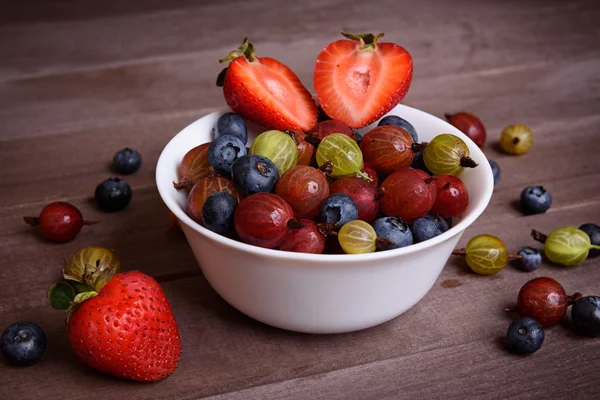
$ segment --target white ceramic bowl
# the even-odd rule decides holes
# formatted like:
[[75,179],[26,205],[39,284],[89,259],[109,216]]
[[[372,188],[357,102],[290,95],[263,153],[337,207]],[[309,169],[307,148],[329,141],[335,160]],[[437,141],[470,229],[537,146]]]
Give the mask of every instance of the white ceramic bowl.
[[[490,166],[481,150],[461,132],[443,120],[408,106],[398,105],[390,113],[406,119],[417,129],[420,141],[428,141],[438,134],[451,133],[460,137],[468,144],[472,157],[480,166],[465,170],[461,177],[469,189],[470,203],[463,217],[447,232],[430,240],[403,248],[363,255],[321,255],[287,252],[256,247],[218,235],[196,223],[186,215],[186,195],[173,189],[173,181],[178,180],[177,169],[184,154],[193,147],[211,140],[212,128],[221,114],[230,110],[211,113],[188,126],[175,136],[164,149],[159,159],[156,174],[157,185],[162,199],[178,219],[206,279],[221,297],[244,314],[270,325],[294,331],[316,333],[338,333],[359,330],[380,324],[398,316],[417,303],[432,287],[464,231],[483,212],[493,192],[493,178]],[[262,131],[258,126],[249,127],[251,139]],[[364,134],[370,127],[359,130]]]

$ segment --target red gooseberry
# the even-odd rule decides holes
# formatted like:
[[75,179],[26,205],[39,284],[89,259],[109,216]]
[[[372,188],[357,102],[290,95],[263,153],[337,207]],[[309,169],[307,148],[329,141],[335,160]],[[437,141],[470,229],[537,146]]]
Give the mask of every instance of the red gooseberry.
[[519,291],[517,302],[517,308],[521,315],[536,319],[542,326],[547,327],[557,324],[566,313],[568,306],[568,298],[562,285],[554,279],[547,277],[540,277],[528,281]]
[[277,183],[275,193],[287,202],[291,206],[294,211],[294,215],[298,218],[304,218],[313,219],[319,215],[319,210],[322,203],[330,194],[330,189],[325,174],[318,169],[304,165],[297,165],[286,171],[281,177]]
[[209,163],[207,153],[210,142],[195,147],[187,152],[184,156],[179,167],[179,182],[174,182],[174,187],[179,190],[184,189],[190,190],[199,180],[212,174],[212,168]]
[[326,120],[321,122],[320,122],[307,132],[307,135],[319,140],[323,140],[327,136],[333,134],[340,133],[346,135],[355,140],[355,134],[353,130],[342,122],[335,120]]
[[413,161],[415,150],[421,146],[414,143],[410,134],[403,129],[393,125],[383,125],[372,129],[361,140],[360,147],[364,160],[372,165],[379,174],[388,175],[392,173],[409,167]]
[[314,221],[307,219],[300,219],[300,222],[303,226],[297,229],[290,229],[285,237],[285,239],[278,249],[285,251],[298,252],[302,253],[323,254],[325,247],[326,239],[320,231],[319,227]]
[[41,233],[47,239],[57,242],[67,242],[75,238],[79,233],[84,225],[90,225],[98,223],[98,221],[88,221],[84,220],[81,212],[76,207],[69,203],[60,201],[50,203],[42,209],[38,217],[23,217],[24,221],[32,227],[39,225]]
[[342,193],[350,196],[355,203],[358,209],[358,219],[367,222],[373,221],[379,212],[379,201],[376,199],[377,195],[377,188],[363,178],[351,177],[346,177],[333,182],[330,189],[331,194]]
[[207,198],[212,194],[218,192],[224,192],[232,194],[239,202],[241,197],[234,184],[231,180],[218,176],[206,176],[208,177],[201,178],[193,187],[188,196],[187,209],[187,214],[195,221],[202,224],[202,208]]
[[471,113],[464,112],[460,112],[455,114],[445,114],[447,121],[462,132],[472,140],[478,147],[483,148],[486,140],[486,131],[484,126],[480,119]]
[[380,207],[386,215],[397,217],[406,222],[410,222],[427,214],[433,206],[437,193],[437,189],[434,182],[435,177],[431,177],[424,171],[413,169],[404,169],[393,173],[384,180],[381,186],[379,194]]
[[469,203],[469,197],[467,189],[461,179],[454,175],[447,174],[438,175],[435,184],[437,187],[437,194],[435,202],[432,208],[432,212],[438,214],[444,218],[451,218],[463,214]]

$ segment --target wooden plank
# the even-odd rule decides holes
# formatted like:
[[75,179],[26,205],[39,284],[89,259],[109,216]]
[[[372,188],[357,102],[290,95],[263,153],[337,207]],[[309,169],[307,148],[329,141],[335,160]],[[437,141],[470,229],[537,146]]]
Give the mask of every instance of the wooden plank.
[[[564,327],[558,326],[548,330],[546,342],[540,351],[531,357],[519,358],[504,352],[497,341],[505,334],[511,316],[504,313],[503,307],[514,303],[519,289],[525,281],[538,276],[551,276],[560,281],[568,292],[596,293],[600,285],[600,274],[594,273],[600,265],[600,259],[589,260],[579,266],[568,268],[545,264],[535,273],[523,273],[510,266],[495,276],[485,277],[466,272],[464,261],[454,256],[447,265],[430,293],[412,309],[393,321],[365,331],[340,335],[317,335],[297,334],[265,326],[238,313],[217,296],[201,277],[167,282],[163,284],[180,326],[184,349],[181,365],[173,376],[158,385],[134,385],[93,372],[75,359],[68,347],[61,313],[42,308],[42,304],[3,310],[0,314],[0,325],[16,319],[33,319],[44,327],[51,343],[43,361],[28,370],[0,367],[5,380],[4,391],[25,398],[52,398],[67,391],[73,399],[104,398],[112,393],[144,399],[188,399],[230,393],[232,398],[324,398],[346,398],[349,392],[369,398],[392,398],[403,395],[407,398],[457,398],[470,389],[475,397],[494,398],[516,396],[522,386],[539,396],[553,397],[560,385],[571,389],[575,398],[593,398],[595,370],[600,341],[580,338]],[[526,236],[531,224],[544,230],[600,214],[600,203],[587,208],[494,223],[494,232],[505,240],[510,249],[534,242]],[[441,284],[448,279],[457,279],[463,285],[447,289]],[[44,294],[31,291],[28,296],[40,299]],[[31,387],[44,388],[33,392]],[[474,234],[470,229],[464,236]]]

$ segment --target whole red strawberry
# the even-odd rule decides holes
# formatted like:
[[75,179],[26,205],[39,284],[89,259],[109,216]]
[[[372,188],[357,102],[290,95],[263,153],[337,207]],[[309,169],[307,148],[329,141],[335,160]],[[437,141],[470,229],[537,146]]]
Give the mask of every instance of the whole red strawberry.
[[330,44],[322,50],[317,59],[314,74],[314,85],[320,105],[325,113],[332,118],[340,121],[352,128],[363,127],[377,120],[398,104],[405,96],[411,83],[413,68],[412,57],[404,48],[393,43],[383,43],[378,41],[384,35],[362,34],[357,35],[341,33],[350,40],[339,40]]
[[231,109],[245,118],[271,129],[307,131],[316,124],[318,112],[316,105],[311,95],[293,71],[285,65],[272,58],[255,56],[253,45],[245,38],[243,44],[239,49],[232,52],[219,62],[231,61],[223,76],[219,76],[218,85],[222,79],[224,98]]
[[[109,274],[117,271],[119,267],[112,269],[105,263],[105,269],[94,270],[94,266],[86,261],[80,264],[87,270],[82,275],[84,282],[75,282],[71,280],[55,285],[50,292],[50,301],[55,308],[75,308],[68,320],[68,337],[75,354],[87,364],[100,371],[119,377],[145,382],[161,380],[171,374],[177,367],[181,352],[181,343],[178,328],[165,294],[155,279],[137,271],[116,274],[106,281],[106,277],[98,279],[104,271]],[[73,271],[72,262],[64,269]],[[77,257],[77,260],[86,260],[85,255]],[[73,277],[63,271],[64,276]],[[95,289],[94,283],[102,287]]]

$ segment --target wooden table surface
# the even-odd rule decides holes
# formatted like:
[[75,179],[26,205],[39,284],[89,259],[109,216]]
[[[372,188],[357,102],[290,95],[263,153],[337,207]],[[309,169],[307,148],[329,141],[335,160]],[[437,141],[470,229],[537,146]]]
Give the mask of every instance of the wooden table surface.
[[[529,275],[510,266],[490,278],[468,273],[461,259],[451,259],[433,288],[415,307],[391,322],[361,332],[325,336],[299,334],[271,328],[241,315],[217,296],[204,279],[182,234],[172,229],[154,182],[154,166],[164,145],[184,126],[225,103],[214,81],[222,66],[216,61],[249,35],[261,55],[272,55],[290,66],[310,89],[315,57],[328,42],[339,38],[339,30],[386,32],[386,38],[406,46],[416,62],[413,82],[405,101],[434,115],[464,110],[478,114],[488,129],[487,155],[502,166],[502,178],[485,213],[464,234],[461,245],[478,232],[499,235],[512,251],[534,243],[528,234],[533,227],[546,232],[556,227],[600,221],[600,1],[366,1],[316,0],[288,2],[273,0],[199,2],[185,0],[87,1],[18,1],[2,3],[0,14],[0,281],[0,327],[17,320],[33,320],[45,329],[50,343],[42,361],[28,369],[14,368],[0,362],[0,399],[92,399],[115,398],[156,399],[328,399],[599,398],[600,340],[581,338],[562,325],[547,330],[543,348],[530,357],[508,355],[500,345],[510,320],[502,308],[515,302],[519,287],[534,276],[550,276],[559,280],[570,293],[600,294],[600,258],[592,259],[571,269],[547,264]],[[181,329],[183,355],[176,373],[158,384],[139,384],[96,373],[74,357],[68,345],[63,314],[48,307],[45,291],[58,277],[62,259],[86,244],[115,248],[125,270],[138,269],[159,279],[167,294]],[[126,146],[138,149],[145,159],[141,171],[127,178],[135,193],[129,209],[112,215],[100,212],[90,200],[96,184],[112,175],[109,166],[114,152]],[[24,214],[35,214],[49,201],[68,200],[81,209],[86,217],[103,221],[86,229],[72,242],[59,245],[43,241],[21,221]],[[535,144],[529,154],[519,157],[502,154],[496,144],[502,127],[524,122],[534,131]],[[553,194],[553,206],[545,215],[523,216],[515,204],[523,187],[534,184],[544,185]],[[459,286],[443,283],[454,279]]]

